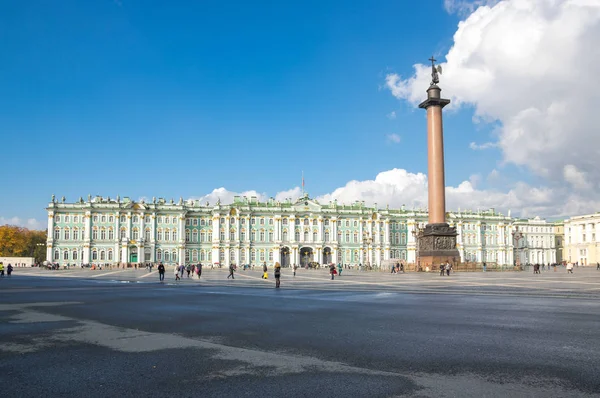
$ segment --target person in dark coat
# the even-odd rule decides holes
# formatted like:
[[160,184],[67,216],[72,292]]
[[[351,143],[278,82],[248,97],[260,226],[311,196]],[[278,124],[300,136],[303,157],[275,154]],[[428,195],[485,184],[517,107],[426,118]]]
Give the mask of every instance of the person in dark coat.
[[161,263],[158,265],[159,281],[164,281],[165,269],[164,265]]
[[277,262],[275,264],[274,271],[274,275],[276,282],[276,286],[274,287],[279,288],[280,286],[281,268],[281,266],[279,262]]

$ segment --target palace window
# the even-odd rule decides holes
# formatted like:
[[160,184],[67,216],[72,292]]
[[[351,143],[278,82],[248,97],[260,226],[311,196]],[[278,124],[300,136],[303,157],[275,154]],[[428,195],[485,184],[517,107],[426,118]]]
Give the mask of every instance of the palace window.
[[[56,215],[55,217],[55,221],[58,223],[59,223],[61,219],[60,215]],[[58,259],[60,258],[55,258]]]
[[80,222],[79,221],[79,217],[78,216],[74,216],[73,218],[73,222],[76,223]]
[[231,225],[235,224],[235,218],[231,217],[233,218],[230,218],[230,224],[233,224]]
[[[164,223],[169,224],[170,222],[170,218],[168,217],[164,217]],[[165,255],[167,255],[167,252],[165,252]]]
[[73,260],[77,260],[78,258],[78,252],[75,250],[73,250],[72,253],[72,258]]
[[304,232],[304,242],[308,242],[309,234],[308,232]]
[[60,254],[58,250],[55,250],[54,253],[54,260],[59,260],[60,258]]
[[167,228],[164,232],[164,239],[165,241],[169,241],[170,239],[170,230],[168,229]]
[[253,216],[253,218],[251,218],[251,225],[255,225],[256,224],[256,220]]
[[156,257],[157,261],[162,261],[162,251],[161,249],[157,249],[156,252]]
[[273,257],[273,252],[271,251],[269,251],[268,259],[271,263],[273,261],[274,255]]
[[70,238],[70,232],[69,228],[65,228],[64,231],[64,240],[69,240]]
[[[212,231],[208,231],[207,235],[207,239],[208,241],[212,241]],[[208,255],[210,256],[210,254]],[[210,259],[210,257],[208,258]]]
[[274,235],[273,232],[269,232],[268,236],[268,240],[269,242],[273,242]]
[[106,217],[104,214],[101,218],[101,222],[104,223],[106,222]]
[[328,220],[327,218],[324,222],[324,224],[325,226],[329,226],[330,224],[329,218]]
[[317,232],[313,232],[313,242],[317,242],[317,236],[318,236]]
[[353,238],[354,238],[353,241],[354,243],[358,243],[358,234],[356,233],[354,233]]
[[198,242],[198,232],[197,230],[193,230],[192,235],[192,242]]
[[255,231],[251,231],[251,241],[255,242],[256,240],[256,233]]
[[219,250],[219,259],[221,263],[224,263],[225,259],[225,254],[224,250]]
[[136,215],[134,215],[132,221],[134,223],[138,223],[139,221],[139,217]]
[[358,227],[358,222],[356,221],[354,221],[353,225],[355,228]]
[[246,219],[244,218],[240,218],[240,221],[241,225],[245,225],[245,223]]
[[172,239],[173,241],[177,241],[178,237],[177,237],[178,235],[177,230],[173,230],[172,233]]
[[338,243],[342,243],[342,232],[340,231],[338,231],[337,238]]
[[187,230],[185,232],[185,239],[186,243],[189,242],[190,242],[190,232],[191,231]]
[[300,219],[295,219],[295,225],[300,225]]
[[110,250],[108,252],[108,257],[107,259],[108,261],[112,261],[113,259],[113,252],[114,251]]
[[104,228],[102,228],[100,232],[101,232],[100,235],[100,239],[102,240],[106,240],[106,229]]
[[282,223],[282,225],[287,226],[288,224],[288,220],[287,218],[283,218]]
[[122,239],[126,238],[127,234],[127,232],[126,228],[122,228],[120,231],[120,238]]
[[307,217],[304,221],[304,225],[307,226],[309,225],[309,221]]
[[190,222],[191,220],[190,219],[186,219],[185,225],[188,226],[190,226]]
[[346,232],[345,238],[345,242],[348,243],[350,243],[350,233],[348,232]]
[[225,233],[224,231],[220,231],[220,240],[223,241],[225,240]]
[[200,225],[203,226],[205,226],[205,219],[201,219],[200,221]]
[[265,223],[265,222],[264,218],[261,218],[260,221],[260,225],[264,225]]
[[260,261],[265,261],[265,254],[264,250],[261,250],[260,253]]
[[185,261],[187,264],[190,260],[190,254],[189,249],[186,249],[185,252]]
[[235,263],[235,256],[236,258],[235,252],[234,250],[230,250],[230,263]]
[[235,231],[230,231],[230,240],[235,240]]
[[283,230],[282,239],[283,241],[287,241],[288,239],[288,233],[286,229],[284,232]]
[[240,255],[240,262],[244,263],[246,260],[246,254],[245,250],[241,250]]
[[125,215],[121,215],[120,217],[120,221],[121,223],[125,223],[126,221],[126,217]]
[[198,252],[195,248],[192,252],[192,261],[194,262],[198,261]]
[[68,215],[65,215],[64,219],[65,218],[64,222],[67,223],[69,222],[69,216]]
[[158,229],[157,234],[157,239],[158,241],[162,241],[163,239],[163,231],[162,229]]
[[341,227],[342,225],[342,221],[337,221],[337,227]]
[[205,261],[205,253],[203,249],[200,253],[200,261]]
[[93,217],[93,222],[96,223],[98,222],[98,217],[99,216],[95,215]]
[[225,219],[223,216],[220,220],[220,223],[223,224],[225,223]]
[[76,227],[73,231],[73,240],[79,240],[79,231]]
[[69,258],[69,252],[65,250],[63,253],[63,260],[68,260]]
[[265,233],[264,231],[260,231],[260,241],[263,242],[265,241]]
[[252,262],[256,261],[256,252],[257,251],[253,250],[251,252],[251,260]]
[[148,216],[146,216],[144,221],[145,223],[149,223],[151,222],[151,218]]
[[101,251],[100,254],[100,260],[102,261],[106,260],[106,256],[105,251]]
[[192,219],[192,224],[193,226],[197,226],[198,224],[198,220],[199,219],[196,218]]
[[313,226],[317,226],[318,225],[318,221],[319,220],[315,219],[313,221]]
[[330,234],[329,232],[325,232],[325,241],[328,242],[329,242],[330,238]]
[[273,225],[274,222],[272,218],[270,218],[269,221],[269,225]]
[[147,242],[151,240],[151,232],[150,228],[146,228],[144,232],[144,238]]
[[295,231],[295,234],[294,235],[295,241],[299,241],[300,239],[300,233],[299,231]]
[[97,240],[98,238],[98,231],[95,227],[92,231],[92,239]]
[[177,218],[175,217],[172,218],[172,223],[175,224],[177,223]]
[[163,254],[164,256],[164,260],[165,262],[169,262],[170,260],[170,253],[167,251],[166,250]]
[[245,241],[246,239],[246,234],[243,230],[240,234],[240,240]]
[[407,243],[406,234],[404,233],[402,233],[400,242],[403,246],[404,245]]
[[350,225],[350,224],[349,220],[346,220],[345,225],[347,227],[351,226]]
[[93,250],[92,253],[92,260],[96,261],[97,259],[98,261],[98,252],[95,250]]
[[205,242],[206,241],[205,237],[205,233],[203,230],[200,234],[200,240],[201,242]]

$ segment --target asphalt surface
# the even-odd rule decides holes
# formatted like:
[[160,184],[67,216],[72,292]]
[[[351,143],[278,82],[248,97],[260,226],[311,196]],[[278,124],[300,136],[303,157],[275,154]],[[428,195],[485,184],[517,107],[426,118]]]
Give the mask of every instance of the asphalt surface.
[[332,282],[324,271],[300,271],[296,277],[286,270],[283,274],[281,289],[274,289],[273,280],[262,280],[258,271],[238,271],[235,280],[226,280],[226,270],[205,270],[201,280],[191,279],[175,282],[170,271],[165,283],[159,283],[156,274],[140,270],[68,271],[16,270],[12,278],[0,279],[0,396],[15,397],[65,396],[208,397],[569,397],[600,396],[600,270],[578,268],[572,276],[562,270],[534,275],[527,273],[458,273],[448,277],[422,273],[393,275],[386,273],[348,271]]

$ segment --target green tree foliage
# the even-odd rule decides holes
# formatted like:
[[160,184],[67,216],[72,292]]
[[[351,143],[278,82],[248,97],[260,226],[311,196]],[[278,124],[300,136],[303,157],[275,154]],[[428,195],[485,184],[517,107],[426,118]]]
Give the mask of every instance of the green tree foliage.
[[0,226],[0,256],[9,257],[34,257],[36,262],[41,262],[45,259],[46,253],[46,249],[45,244],[47,235],[46,231],[29,230],[22,227],[8,225]]

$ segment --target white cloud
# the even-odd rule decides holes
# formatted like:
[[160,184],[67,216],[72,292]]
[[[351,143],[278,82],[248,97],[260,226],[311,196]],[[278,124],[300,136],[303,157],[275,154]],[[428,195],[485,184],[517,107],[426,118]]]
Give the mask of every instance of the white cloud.
[[47,223],[33,218],[26,219],[22,219],[18,217],[12,217],[8,218],[0,216],[0,226],[5,225],[13,225],[17,226],[24,227],[31,230],[43,230],[47,229]]
[[390,112],[390,113],[386,115],[388,119],[393,120],[394,118],[395,120],[397,116],[395,111],[394,111]]
[[[600,81],[594,77],[600,61],[600,2],[581,0],[507,0],[499,2],[445,1],[446,10],[457,10],[463,6],[475,10],[459,24],[454,36],[454,44],[446,55],[440,85],[443,95],[452,99],[451,107],[457,108],[464,104],[474,105],[476,119],[482,122],[499,121],[501,126],[493,133],[499,138],[495,144],[500,149],[505,162],[523,166],[547,181],[549,186],[560,188],[566,180],[577,190],[587,190],[589,200],[595,200],[591,193],[600,188],[600,171],[596,165],[600,152],[600,140],[594,116],[600,95]],[[414,66],[415,74],[406,79],[391,73],[386,78],[386,87],[398,98],[417,104],[424,99],[424,90],[431,81],[431,66],[419,64]],[[473,143],[472,148],[483,149]]]
[[471,142],[469,145],[469,148],[473,150],[483,150],[491,148],[497,147],[497,144],[493,142],[488,142],[481,144],[476,144],[475,142]]
[[391,134],[387,134],[386,137],[386,141],[389,143],[397,144],[401,142],[401,137],[397,134],[393,133]]
[[[454,187],[450,186],[446,187],[447,210],[472,209],[472,210],[494,208],[507,214],[508,210],[512,210],[512,215],[519,215],[523,217],[541,216],[546,217],[562,217],[593,212],[600,207],[600,200],[590,200],[565,188],[551,189],[547,187],[536,187],[520,182],[507,192],[477,189],[476,187],[481,178],[479,175],[472,175],[469,181],[464,181]],[[384,208],[388,203],[391,208],[400,208],[403,204],[410,208],[426,209],[428,205],[427,192],[427,176],[422,173],[411,173],[403,169],[392,169],[378,174],[374,180],[352,181],[328,194],[322,195],[316,199],[323,203],[336,200],[341,204],[350,204],[357,200],[370,205],[377,203],[379,208]]]
[[263,193],[259,193],[255,190],[251,190],[238,193],[236,192],[230,191],[223,187],[214,189],[211,193],[200,197],[193,197],[189,199],[195,200],[199,200],[202,205],[208,202],[212,205],[216,204],[218,200],[223,204],[229,204],[233,202],[235,196],[245,196],[249,198],[253,196],[257,197],[258,201],[266,201],[268,198],[267,194]]
[[574,188],[582,190],[586,190],[591,187],[589,183],[586,178],[586,174],[578,170],[576,166],[570,164],[564,166],[563,172],[565,180],[571,184]]
[[295,187],[295,188],[285,191],[278,192],[275,197],[275,200],[282,202],[289,198],[290,200],[291,198],[293,202],[294,201],[302,196],[302,191],[300,187]]

